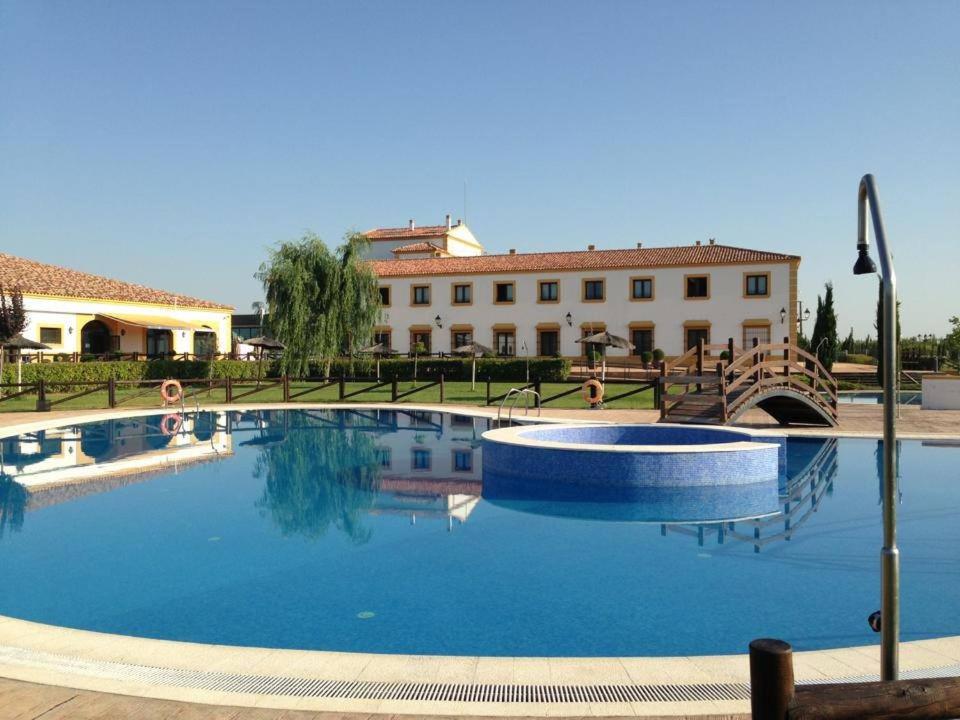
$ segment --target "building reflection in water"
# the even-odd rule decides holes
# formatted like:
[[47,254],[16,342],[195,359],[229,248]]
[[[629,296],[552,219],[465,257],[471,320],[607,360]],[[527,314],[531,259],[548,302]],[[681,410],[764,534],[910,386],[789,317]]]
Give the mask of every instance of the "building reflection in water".
[[28,511],[118,487],[205,461],[217,461],[233,456],[235,448],[253,451],[253,475],[263,483],[255,508],[283,534],[317,538],[334,529],[356,543],[368,542],[373,532],[366,516],[402,516],[412,524],[443,522],[450,531],[468,520],[482,499],[512,511],[585,520],[651,523],[659,525],[661,534],[693,537],[698,545],[736,541],[751,544],[756,552],[771,543],[790,540],[831,492],[837,469],[837,439],[791,439],[785,475],[777,480],[740,487],[641,489],[624,492],[590,486],[586,488],[558,487],[547,479],[532,486],[483,474],[480,436],[490,423],[483,418],[435,412],[354,409],[350,410],[292,410],[194,414],[125,419],[66,427],[0,439],[0,534],[21,528]]

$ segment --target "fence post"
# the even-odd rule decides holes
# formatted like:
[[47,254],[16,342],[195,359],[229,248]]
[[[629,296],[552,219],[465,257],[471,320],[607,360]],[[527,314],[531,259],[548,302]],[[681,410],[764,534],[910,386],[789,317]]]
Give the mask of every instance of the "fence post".
[[342,374],[339,379],[338,386],[338,399],[343,401],[345,393],[345,378]]
[[443,404],[445,400],[445,386],[444,375],[442,372],[439,376],[440,399],[440,403]]
[[731,336],[728,339],[728,349],[727,347],[728,355],[728,364],[732,363],[735,359],[734,354],[735,351],[734,340]]
[[391,402],[396,402],[398,393],[398,382],[396,378],[391,379]]
[[486,380],[486,394],[485,405],[490,406],[490,399],[491,383],[489,375]]
[[721,406],[722,420],[725,424],[727,421],[726,380],[724,366],[722,360],[716,363],[716,372],[718,379],[718,393],[720,397]]
[[46,398],[45,381],[41,377],[37,384],[37,395],[36,410],[39,412],[50,410],[50,405]]
[[785,375],[789,384],[789,380],[791,373],[791,369],[790,365],[791,361],[791,356],[790,341],[789,337],[784,337],[783,341],[785,345],[788,345],[784,351],[785,371]]
[[232,377],[228,375],[226,378],[225,387],[225,403],[233,403],[233,382]]
[[666,362],[662,359],[659,364],[659,378],[655,387],[655,404],[659,407],[661,419],[665,418],[666,412],[666,406],[665,395],[667,387],[663,379],[667,377]]
[[777,639],[756,639],[749,644],[749,653],[751,688],[751,707],[753,720],[785,720],[790,705],[795,696],[795,688],[791,646],[787,643]]
[[[698,376],[703,376],[704,373],[705,345],[703,338],[699,338],[697,346],[697,362],[696,367]],[[697,392],[702,392],[702,384],[697,382],[696,386]]]
[[283,402],[290,402],[290,379],[288,374],[283,375]]
[[112,377],[108,379],[108,406],[112,409],[116,407],[116,380]]

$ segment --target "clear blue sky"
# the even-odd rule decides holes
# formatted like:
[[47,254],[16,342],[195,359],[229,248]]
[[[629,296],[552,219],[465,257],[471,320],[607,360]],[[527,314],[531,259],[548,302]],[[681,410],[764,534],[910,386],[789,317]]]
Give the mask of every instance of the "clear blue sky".
[[474,2],[51,2],[0,0],[0,250],[249,307],[262,293],[252,277],[268,246],[312,229],[333,245],[349,229],[442,221],[445,212],[463,216],[463,180],[468,179],[468,223],[489,251],[683,244],[714,237],[723,243],[802,254],[800,297],[813,304],[827,279],[836,284],[840,331],[872,332],[875,284],[853,276],[857,181],[865,171],[877,175],[901,283],[905,334],[943,332],[960,307],[960,5],[956,2]]

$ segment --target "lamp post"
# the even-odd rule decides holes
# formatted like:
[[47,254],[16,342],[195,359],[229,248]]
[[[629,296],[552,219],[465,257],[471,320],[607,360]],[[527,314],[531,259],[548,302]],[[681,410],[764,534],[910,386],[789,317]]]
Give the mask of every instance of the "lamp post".
[[884,337],[881,351],[884,365],[883,370],[883,545],[881,552],[881,679],[885,681],[898,680],[899,606],[899,551],[897,545],[897,518],[896,513],[897,491],[897,459],[895,414],[897,371],[896,276],[880,210],[875,179],[870,173],[861,178],[858,193],[858,232],[857,243],[858,257],[852,272],[856,275],[877,273],[876,266],[869,256],[869,231],[867,223],[867,213],[869,208],[880,260],[883,304],[882,328]]
[[[803,337],[803,322],[809,319],[811,313],[809,308],[804,309],[802,300],[797,300],[798,309],[797,312],[797,323],[799,327],[799,332],[798,339]],[[786,308],[782,307],[780,311],[781,322],[782,324],[786,321],[787,312]]]

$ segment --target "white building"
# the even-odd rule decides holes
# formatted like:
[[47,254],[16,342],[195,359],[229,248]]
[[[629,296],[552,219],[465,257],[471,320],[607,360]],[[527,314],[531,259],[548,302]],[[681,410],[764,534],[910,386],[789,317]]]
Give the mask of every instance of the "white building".
[[436,257],[473,256],[483,254],[483,248],[466,225],[460,220],[453,224],[450,215],[447,215],[445,225],[416,227],[415,221],[411,219],[406,227],[373,229],[364,233],[370,243],[368,257],[375,259],[415,259]]
[[146,356],[187,353],[202,355],[231,352],[231,307],[226,305],[0,253],[0,286],[8,292],[18,289],[22,292],[28,323],[23,336],[50,346],[49,354],[105,355],[112,353],[134,354]]
[[[576,341],[584,336],[605,330],[630,339],[636,347],[633,356],[659,347],[669,357],[678,355],[702,338],[709,344],[723,344],[731,337],[738,346],[750,346],[754,337],[763,342],[796,339],[796,308],[798,256],[720,245],[712,241],[684,246],[597,250],[591,245],[584,251],[490,255],[469,253],[407,255],[395,248],[391,259],[373,253],[372,265],[379,278],[383,315],[376,339],[404,354],[420,342],[431,353],[449,353],[453,348],[475,341],[493,348],[498,354],[583,357],[585,347]],[[367,236],[386,237],[398,230],[375,230]],[[610,356],[629,354],[626,350],[610,349]]]

